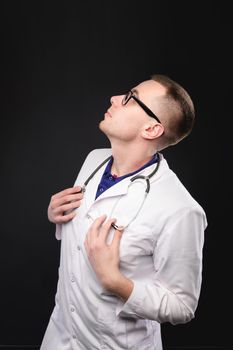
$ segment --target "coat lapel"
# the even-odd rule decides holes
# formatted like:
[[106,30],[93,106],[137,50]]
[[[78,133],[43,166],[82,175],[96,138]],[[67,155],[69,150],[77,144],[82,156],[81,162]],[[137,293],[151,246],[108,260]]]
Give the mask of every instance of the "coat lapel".
[[130,180],[129,178],[124,179],[118,183],[114,185],[108,189],[95,200],[96,192],[105,168],[104,169],[100,169],[90,181],[85,191],[83,204],[85,205],[85,213],[86,213],[94,206],[98,205],[99,202],[106,198],[113,197],[121,196],[126,194],[127,193]]
[[[131,177],[126,178],[114,185],[108,189],[95,200],[97,188],[100,182],[105,169],[104,165],[94,176],[90,181],[87,186],[83,201],[84,207],[84,215],[94,213],[96,209],[97,216],[101,215],[98,208],[102,207],[103,201],[104,199],[105,208],[109,213],[113,213],[115,217],[117,216],[122,218],[122,222],[118,223],[124,226],[128,224],[139,210],[145,199],[145,194],[146,184],[145,180],[140,179],[133,182],[130,181]],[[158,171],[151,179],[151,184],[155,182],[167,168],[167,164],[162,156],[160,167]],[[137,174],[144,175],[148,175],[153,171],[154,165],[152,165]]]

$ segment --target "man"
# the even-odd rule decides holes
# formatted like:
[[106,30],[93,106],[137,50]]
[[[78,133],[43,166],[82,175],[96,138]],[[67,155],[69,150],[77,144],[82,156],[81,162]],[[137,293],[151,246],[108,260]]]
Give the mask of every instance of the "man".
[[169,146],[177,143],[191,132],[194,121],[194,108],[190,96],[180,85],[164,75],[154,75],[151,79],[143,82],[124,95],[111,97],[111,104],[99,126],[110,141],[111,149],[95,149],[87,157],[80,171],[74,187],[60,192],[52,196],[48,209],[48,219],[57,225],[56,237],[61,240],[61,257],[55,307],[52,314],[40,350],[139,349],[162,349],[160,323],[167,322],[174,324],[189,322],[194,316],[200,294],[204,233],[207,223],[204,211],[188,192],[168,165],[160,151]]

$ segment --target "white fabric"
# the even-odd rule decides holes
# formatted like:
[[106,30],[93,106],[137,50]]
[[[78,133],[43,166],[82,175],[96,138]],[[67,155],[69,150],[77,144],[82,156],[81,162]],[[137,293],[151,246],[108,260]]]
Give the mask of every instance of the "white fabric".
[[[56,235],[57,239],[62,239],[58,286],[56,296],[56,304],[52,314],[40,350],[84,350],[103,349],[162,350],[160,323],[167,322],[174,324],[189,322],[194,316],[200,292],[202,273],[202,252],[204,240],[204,231],[207,225],[206,217],[202,208],[191,196],[160,154],[162,158],[158,172],[151,180],[151,189],[136,218],[131,222],[143,199],[145,187],[145,182],[138,181],[130,186],[130,178],[126,178],[106,191],[95,200],[95,194],[105,168],[102,167],[88,184],[82,203],[74,219],[68,223],[57,226]],[[133,291],[126,302],[102,288],[89,262],[84,245],[85,235],[94,219],[103,214],[117,218],[117,224],[129,224],[124,231],[120,245],[120,268],[123,274],[134,282]],[[86,159],[75,182],[76,185],[82,185],[88,177],[101,162],[111,154],[111,149],[99,149],[91,152]],[[149,174],[156,165],[151,165],[140,173]],[[114,233],[112,228],[109,238],[110,242]]]

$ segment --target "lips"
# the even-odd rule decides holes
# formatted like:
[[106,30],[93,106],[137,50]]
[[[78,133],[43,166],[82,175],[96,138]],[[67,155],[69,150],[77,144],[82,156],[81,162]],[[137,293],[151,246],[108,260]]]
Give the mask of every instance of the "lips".
[[111,117],[112,117],[111,112],[110,114],[109,110],[107,110],[106,114]]

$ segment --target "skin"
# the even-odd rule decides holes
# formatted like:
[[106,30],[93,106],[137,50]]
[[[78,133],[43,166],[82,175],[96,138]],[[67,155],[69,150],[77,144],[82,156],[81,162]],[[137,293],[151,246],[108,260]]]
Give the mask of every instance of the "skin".
[[56,224],[60,224],[65,223],[73,219],[75,215],[75,213],[73,210],[77,208],[81,205],[81,201],[83,197],[83,193],[79,192],[81,191],[81,187],[80,186],[76,186],[72,188],[68,188],[52,196],[48,207],[48,211],[47,212],[49,221]]
[[[120,95],[111,97],[111,105],[105,114],[103,119],[99,125],[100,130],[105,133],[111,144],[112,152],[114,160],[112,166],[111,172],[120,176],[135,171],[149,161],[158,149],[159,137],[164,133],[164,127],[154,119],[148,116],[140,106],[132,98],[124,107],[122,104],[123,95]],[[92,267],[104,288],[110,291],[127,301],[133,289],[133,281],[125,277],[121,272],[119,268],[119,250],[121,238],[124,232],[123,229],[115,230],[114,238],[110,245],[106,243],[111,226],[117,219],[112,218],[106,219],[106,216],[101,216],[94,221],[86,234],[85,247]],[[50,221],[56,224],[60,224],[72,220],[75,215],[74,209],[80,207],[83,195],[80,191],[80,186],[76,186],[62,191],[52,196],[48,209],[48,217]],[[164,87],[158,83],[152,80],[148,80],[135,87],[135,93],[139,99],[143,101],[154,113],[158,115],[163,124],[162,114],[159,114],[159,102],[166,92]]]

